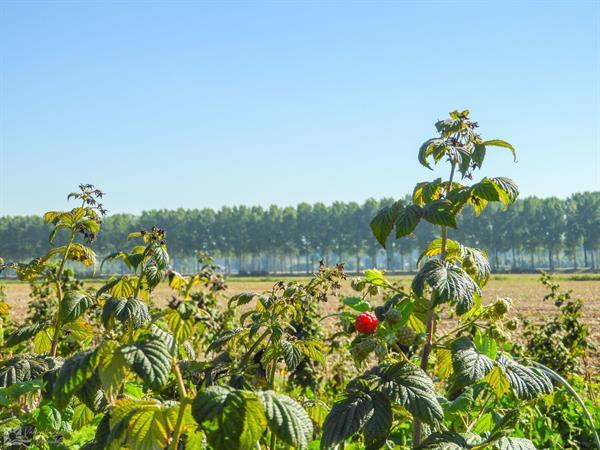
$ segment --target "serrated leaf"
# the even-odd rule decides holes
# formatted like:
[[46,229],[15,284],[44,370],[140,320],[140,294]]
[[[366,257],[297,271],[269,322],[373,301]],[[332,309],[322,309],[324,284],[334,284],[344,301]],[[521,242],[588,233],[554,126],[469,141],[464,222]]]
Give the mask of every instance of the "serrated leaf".
[[375,269],[367,269],[364,273],[365,279],[370,283],[377,286],[385,286],[387,283],[384,276],[383,272],[379,270]]
[[433,290],[436,304],[440,304],[448,302],[457,304],[457,313],[461,315],[469,311],[474,306],[475,295],[480,295],[480,289],[470,276],[461,268],[455,265],[439,260],[430,260],[423,266],[413,280],[412,284],[412,288],[417,296],[422,297],[424,293],[424,289],[426,284],[430,286]]
[[408,205],[408,206],[399,208],[397,212],[395,224],[396,234],[397,239],[411,234],[418,224],[423,214],[422,208],[416,205]]
[[343,299],[343,303],[356,311],[361,312],[365,312],[371,309],[369,302],[359,297],[347,297]]
[[36,334],[33,341],[33,351],[39,354],[49,353],[51,349],[54,332],[53,328],[45,328]]
[[5,340],[6,345],[10,347],[14,346],[22,342],[29,340],[35,336],[40,332],[46,328],[51,326],[51,323],[48,321],[43,321],[38,323],[23,325],[13,331],[9,333]]
[[[109,439],[113,448],[116,443],[123,444],[129,448],[139,450],[163,450],[168,444],[176,423],[179,406],[166,406],[155,400],[141,400],[123,399],[116,402],[110,417],[110,427],[111,431]],[[122,448],[119,445],[115,448]]]
[[95,412],[82,403],[80,403],[74,407],[73,415],[72,426],[74,430],[78,430],[92,422],[96,416]]
[[506,206],[516,201],[518,197],[519,193],[518,187],[514,181],[508,178],[504,177],[497,177],[489,179],[495,185],[499,200]]
[[265,409],[265,413],[269,427],[282,441],[296,449],[306,449],[312,437],[313,427],[311,420],[307,413],[299,403],[287,396],[273,391],[258,392],[259,397],[263,404]]
[[223,330],[211,343],[207,349],[207,352],[220,350],[224,345],[237,336],[248,333],[248,328],[239,327],[233,330]]
[[140,327],[151,319],[147,305],[141,300],[134,298],[117,298],[111,297],[105,301],[102,313],[102,322],[107,329],[112,328],[112,324],[115,319],[126,324],[133,329]]
[[53,397],[56,404],[60,407],[66,406],[73,394],[87,382],[94,372],[98,362],[98,351],[95,349],[81,352],[66,360],[58,372],[57,376],[53,384]]
[[467,440],[467,439],[460,434],[449,431],[442,432],[435,432],[428,436],[419,446],[415,447],[415,450],[469,450],[473,447]]
[[416,366],[408,362],[400,362],[381,367],[382,391],[388,394],[392,400],[397,402],[409,411],[413,416],[430,425],[435,425],[443,419],[443,411],[441,406],[438,401],[433,382],[423,370]]
[[334,404],[323,425],[323,434],[321,438],[320,446],[321,450],[330,449],[341,443],[361,430],[366,423],[373,415],[373,406],[371,397],[364,395],[354,395]]
[[446,226],[453,228],[456,228],[455,212],[452,203],[446,199],[440,199],[424,205],[421,209],[421,214],[422,218],[435,225]]
[[387,396],[382,393],[377,391],[372,391],[369,395],[372,401],[373,413],[369,420],[365,424],[363,428],[363,432],[365,439],[365,450],[373,450],[381,448],[385,444],[391,429],[393,421],[393,414],[390,401]]
[[84,314],[86,310],[94,304],[93,298],[82,292],[70,290],[65,293],[59,307],[59,316],[62,324],[72,322]]
[[454,373],[458,383],[462,386],[471,385],[483,379],[494,367],[494,362],[487,356],[477,350],[472,340],[468,337],[460,337],[452,344],[452,358]]
[[186,318],[183,317],[178,310],[169,308],[164,311],[164,318],[169,329],[178,343],[181,343],[190,337],[194,328],[194,320],[193,316]]
[[436,375],[442,380],[447,378],[453,373],[452,354],[451,350],[443,348],[441,348],[436,351],[437,360],[436,363]]
[[496,366],[484,377],[484,381],[491,387],[498,398],[502,397],[505,394],[510,391],[510,384],[508,379],[504,373],[501,367]]
[[281,344],[284,360],[289,371],[293,371],[299,365],[303,358],[302,352],[292,343],[288,341],[282,341]]
[[40,431],[53,432],[60,431],[62,424],[62,416],[60,411],[56,408],[52,402],[48,401],[43,401],[38,408],[34,411],[32,415],[36,423],[37,427]]
[[73,261],[79,262],[87,266],[94,266],[96,263],[96,256],[93,250],[88,247],[78,243],[72,243],[69,245],[65,245],[53,248],[47,253],[46,258],[49,259],[54,256],[60,254],[65,254],[68,250],[67,258]]
[[390,206],[382,208],[370,222],[370,227],[373,234],[381,246],[385,248],[387,239],[393,229],[394,225],[396,221],[398,212],[402,207],[402,203],[399,201]]
[[171,371],[171,361],[172,357],[166,345],[155,337],[148,340],[125,345],[120,348],[120,352],[126,362],[138,376],[140,376],[146,384],[154,390],[158,390],[164,386]]
[[205,432],[210,445],[217,449],[232,449],[249,450],[255,448],[256,442],[263,434],[267,426],[267,420],[264,407],[260,400],[254,393],[221,386],[213,386],[197,395],[192,406],[192,415]]
[[7,387],[18,382],[27,382],[40,377],[51,368],[50,359],[28,354],[21,354],[0,363],[0,387]]
[[497,357],[497,363],[503,368],[512,389],[516,396],[521,399],[533,399],[542,395],[551,393],[553,389],[552,383],[544,373],[533,367],[529,367],[519,364],[502,354]]
[[486,146],[494,146],[506,148],[510,150],[513,156],[514,161],[516,162],[517,158],[516,157],[516,151],[514,147],[509,143],[503,140],[497,139],[492,139],[494,140],[490,140],[482,142],[481,145]]
[[495,443],[494,448],[498,450],[536,450],[535,446],[530,440],[523,438],[507,437],[503,437]]
[[293,343],[302,353],[305,357],[313,361],[317,362],[323,366],[327,365],[326,364],[325,356],[323,352],[322,343],[318,340],[298,340]]

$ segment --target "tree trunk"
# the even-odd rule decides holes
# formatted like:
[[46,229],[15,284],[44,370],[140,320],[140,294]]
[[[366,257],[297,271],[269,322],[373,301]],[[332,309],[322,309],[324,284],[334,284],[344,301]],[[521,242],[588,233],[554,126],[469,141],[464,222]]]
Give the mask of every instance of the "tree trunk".
[[585,245],[583,246],[584,260],[584,265],[587,269],[588,265],[588,262],[587,249]]
[[356,272],[358,276],[360,273],[360,257],[358,253],[356,256]]
[[531,254],[531,270],[535,270],[535,258],[534,251],[532,251]]
[[548,258],[549,266],[550,270],[554,270],[554,267],[552,253],[552,249],[549,248],[548,251]]

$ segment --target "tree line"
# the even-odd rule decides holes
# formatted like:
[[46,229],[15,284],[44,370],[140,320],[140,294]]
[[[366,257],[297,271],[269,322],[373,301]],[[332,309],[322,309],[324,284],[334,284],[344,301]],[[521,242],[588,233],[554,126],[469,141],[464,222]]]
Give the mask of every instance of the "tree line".
[[[370,199],[361,204],[354,202],[335,202],[330,205],[301,203],[294,207],[235,206],[218,209],[166,209],[145,211],[140,214],[113,214],[105,218],[101,231],[93,246],[98,255],[104,256],[127,247],[127,236],[130,232],[156,225],[166,230],[169,250],[176,268],[185,272],[195,270],[195,255],[200,251],[212,253],[227,272],[256,275],[279,272],[310,272],[323,259],[329,264],[343,262],[350,271],[373,266],[385,267],[389,270],[413,271],[418,257],[417,249],[425,246],[435,235],[433,225],[419,227],[411,239],[389,240],[385,250],[378,245],[369,228],[369,223],[379,209],[393,203],[393,199]],[[459,217],[460,229],[450,231],[450,237],[487,251],[494,269],[518,271],[567,268],[597,268],[600,245],[600,191],[573,194],[568,199],[530,197],[519,200],[507,209],[491,205],[477,219],[469,207]],[[5,216],[0,218],[0,257],[7,261],[24,261],[43,254],[50,248],[47,239],[49,227],[39,216]],[[119,267],[111,264],[104,271],[119,271]]]

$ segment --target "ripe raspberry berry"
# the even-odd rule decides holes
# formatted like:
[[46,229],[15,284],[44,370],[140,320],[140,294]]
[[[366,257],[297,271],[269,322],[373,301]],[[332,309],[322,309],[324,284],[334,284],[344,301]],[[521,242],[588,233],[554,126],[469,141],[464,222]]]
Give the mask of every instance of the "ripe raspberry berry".
[[355,323],[355,328],[359,333],[368,334],[374,333],[378,325],[378,320],[374,313],[366,312],[361,314],[356,318]]

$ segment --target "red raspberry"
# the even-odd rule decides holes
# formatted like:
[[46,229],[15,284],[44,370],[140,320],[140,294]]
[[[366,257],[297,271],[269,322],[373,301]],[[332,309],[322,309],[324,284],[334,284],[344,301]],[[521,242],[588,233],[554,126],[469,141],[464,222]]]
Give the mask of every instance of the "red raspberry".
[[356,330],[360,333],[366,334],[370,334],[374,332],[377,328],[378,324],[378,320],[375,314],[370,312],[366,312],[361,314],[356,318],[355,322],[355,326]]

